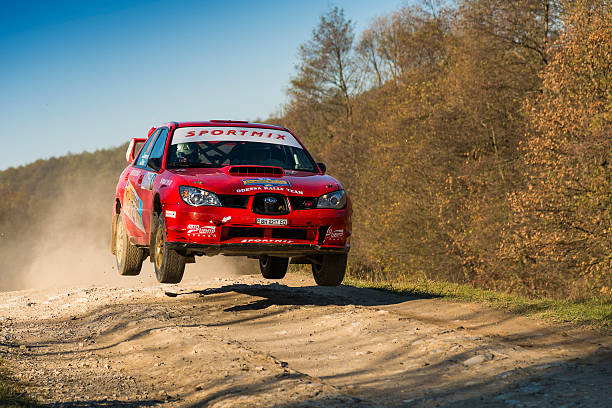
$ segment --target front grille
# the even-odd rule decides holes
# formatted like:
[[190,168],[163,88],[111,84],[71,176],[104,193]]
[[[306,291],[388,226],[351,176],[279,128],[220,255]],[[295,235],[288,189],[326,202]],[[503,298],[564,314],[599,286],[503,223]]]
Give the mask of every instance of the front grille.
[[258,238],[263,237],[264,228],[256,227],[228,227],[226,228],[228,236],[227,237],[228,239],[235,238],[240,238],[244,237],[249,238]]
[[272,238],[294,239],[307,240],[307,229],[283,228],[276,228],[272,230]]
[[256,194],[253,199],[252,209],[253,213],[267,215],[281,215],[289,213],[289,207],[287,199],[284,195],[278,194],[267,194]]
[[218,195],[219,198],[223,207],[238,208],[247,208],[247,204],[250,196],[238,195]]
[[303,210],[315,208],[317,199],[316,197],[289,197],[290,202],[293,210]]
[[[260,227],[228,227],[223,229],[227,231],[227,237],[223,239],[240,238],[264,238],[264,228]],[[288,239],[292,239],[307,240],[307,229],[289,228],[273,228],[271,231],[271,238]]]

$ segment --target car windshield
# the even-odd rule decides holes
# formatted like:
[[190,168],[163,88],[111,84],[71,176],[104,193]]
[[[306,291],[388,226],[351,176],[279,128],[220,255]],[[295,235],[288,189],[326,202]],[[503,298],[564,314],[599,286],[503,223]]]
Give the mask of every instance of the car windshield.
[[316,172],[316,166],[304,149],[282,144],[276,144],[259,142],[235,141],[196,141],[184,143],[169,144],[166,164],[166,168],[193,167],[221,167],[229,165],[251,165],[280,167],[286,170],[296,170],[312,172]]

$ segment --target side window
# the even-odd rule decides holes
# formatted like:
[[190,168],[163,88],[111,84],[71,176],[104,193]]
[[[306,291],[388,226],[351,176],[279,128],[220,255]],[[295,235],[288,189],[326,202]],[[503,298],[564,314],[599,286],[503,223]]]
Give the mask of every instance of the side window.
[[134,164],[137,166],[143,167],[147,165],[148,158],[150,157],[151,149],[153,143],[157,136],[161,132],[158,129],[147,141],[141,150],[139,155]]
[[167,138],[168,134],[168,129],[164,128],[163,128],[156,141],[150,154],[150,158],[162,158],[163,156]]

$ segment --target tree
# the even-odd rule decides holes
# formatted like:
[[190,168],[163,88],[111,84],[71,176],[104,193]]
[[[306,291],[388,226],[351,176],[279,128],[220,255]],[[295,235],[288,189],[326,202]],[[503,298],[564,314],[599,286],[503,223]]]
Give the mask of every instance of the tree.
[[464,0],[460,7],[460,13],[469,26],[480,33],[485,37],[493,37],[506,44],[505,48],[516,50],[518,55],[535,54],[542,64],[546,64],[548,60],[549,45],[556,39],[559,30],[560,16],[562,9],[561,0],[527,0],[517,1],[495,0]]
[[351,97],[357,81],[356,76],[357,72],[353,57],[352,46],[354,38],[353,23],[345,18],[343,10],[336,7],[321,16],[319,24],[313,31],[311,39],[299,47],[299,64],[295,67],[298,71],[297,76],[291,80],[290,94],[297,99],[313,100],[319,102],[339,97],[346,110],[347,116],[350,116],[351,108]]
[[404,76],[412,70],[437,69],[445,59],[447,50],[450,31],[450,10],[437,3],[428,5],[428,9],[421,6],[405,7],[391,14],[379,17],[363,32],[356,50],[366,68],[366,73],[373,77],[379,87],[384,81],[390,78],[396,82],[405,80]]
[[356,50],[362,61],[362,68],[366,75],[372,72],[377,87],[382,86],[385,80],[385,73],[383,70],[383,59],[380,48],[380,33],[370,27],[363,32],[357,47]]
[[306,138],[316,157],[328,163],[331,174],[338,175],[354,204],[351,273],[374,279],[399,280],[420,277],[461,282],[491,289],[561,297],[611,292],[610,255],[611,179],[610,74],[610,15],[603,12],[605,0],[459,0],[452,2],[424,0],[425,4],[402,8],[377,19],[361,34],[354,54],[368,80],[350,94],[352,117],[347,121],[338,86],[323,87],[311,77],[303,75],[318,93],[304,93],[305,88],[293,87],[294,95],[279,122]]
[[608,2],[603,0],[579,0],[574,2],[573,10],[565,22],[565,31],[555,44],[551,60],[542,75],[544,89],[535,101],[527,104],[531,126],[525,146],[525,189],[509,196],[515,215],[514,224],[509,226],[511,237],[501,252],[523,262],[525,268],[524,283],[548,287],[550,292],[566,285],[574,288],[573,296],[590,292],[612,293],[612,77],[612,10]]

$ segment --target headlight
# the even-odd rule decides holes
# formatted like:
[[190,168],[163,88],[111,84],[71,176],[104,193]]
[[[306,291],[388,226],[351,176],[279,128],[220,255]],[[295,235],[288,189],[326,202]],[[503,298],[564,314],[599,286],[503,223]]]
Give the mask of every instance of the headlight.
[[341,209],[345,207],[346,203],[346,195],[344,190],[340,190],[329,193],[323,195],[318,198],[316,208],[322,208]]
[[193,206],[221,206],[221,203],[217,195],[211,192],[201,189],[193,187],[187,186],[179,186],[179,192],[181,197],[186,204]]

